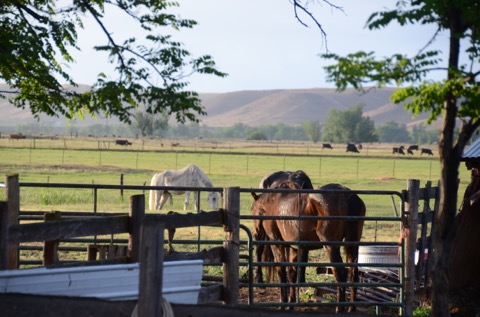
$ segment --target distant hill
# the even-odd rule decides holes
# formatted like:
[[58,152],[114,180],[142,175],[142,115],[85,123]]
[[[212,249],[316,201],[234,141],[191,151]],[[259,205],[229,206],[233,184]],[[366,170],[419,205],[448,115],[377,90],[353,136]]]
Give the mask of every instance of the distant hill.
[[352,88],[340,93],[334,89],[322,88],[314,88],[312,89],[296,89],[253,91],[240,91],[227,93],[209,94],[200,94],[204,106],[208,115],[201,118],[204,125],[212,127],[225,127],[240,123],[251,126],[282,123],[293,125],[299,125],[308,120],[317,120],[323,123],[326,119],[328,111],[332,108],[343,110],[350,108],[360,103],[364,105],[364,115],[369,116],[377,126],[392,120],[407,125],[418,124],[425,121],[426,114],[414,118],[400,105],[393,104],[390,100],[390,96],[396,90],[392,88],[374,89],[362,95]]
[[[300,125],[307,120],[317,120],[323,123],[326,119],[328,111],[332,108],[344,110],[354,106],[359,103],[364,104],[364,114],[372,119],[377,126],[392,120],[407,125],[419,124],[425,120],[426,114],[413,118],[402,106],[391,103],[390,98],[395,89],[391,88],[373,89],[367,93],[361,94],[352,89],[339,93],[335,89],[323,88],[314,88],[310,89],[295,89],[244,91],[240,91],[225,93],[200,93],[200,97],[208,115],[201,117],[201,124],[211,127],[227,127],[239,123],[252,126],[283,123],[289,125]],[[35,120],[28,109],[19,109],[10,105],[7,99],[0,99],[0,127],[14,127],[21,124],[27,124]],[[73,123],[82,126],[96,123],[105,124],[118,124],[119,120],[112,118],[86,118],[84,121],[78,120]],[[47,125],[66,126],[66,120],[62,118],[55,118],[42,115],[40,122]],[[0,90],[6,89],[5,85],[0,85]],[[80,89],[87,89],[83,85]]]

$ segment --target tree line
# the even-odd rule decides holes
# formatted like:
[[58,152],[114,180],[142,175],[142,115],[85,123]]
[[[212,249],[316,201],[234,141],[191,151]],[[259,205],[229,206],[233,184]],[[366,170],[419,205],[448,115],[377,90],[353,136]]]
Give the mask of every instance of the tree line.
[[181,124],[169,124],[167,116],[137,112],[134,116],[131,124],[96,124],[82,127],[73,125],[60,128],[43,123],[19,125],[16,130],[26,135],[51,134],[58,134],[82,136],[111,136],[134,137],[191,138],[241,139],[252,140],[284,140],[341,143],[351,142],[358,143],[380,142],[385,143],[407,143],[430,144],[438,142],[438,129],[428,129],[423,125],[418,125],[409,130],[406,125],[392,121],[376,126],[370,118],[363,115],[363,105],[359,104],[346,110],[331,109],[328,113],[325,122],[311,120],[305,122],[301,125],[269,124],[254,127],[239,123],[229,127],[214,128],[205,126],[197,122]]

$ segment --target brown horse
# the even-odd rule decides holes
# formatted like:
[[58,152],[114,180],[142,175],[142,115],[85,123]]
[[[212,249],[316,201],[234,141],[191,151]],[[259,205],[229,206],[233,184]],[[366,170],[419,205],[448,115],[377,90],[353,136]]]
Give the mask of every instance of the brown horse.
[[[254,200],[252,207],[252,214],[262,216],[318,216],[322,217],[335,216],[365,216],[366,210],[364,202],[347,188],[338,184],[329,184],[319,188],[323,192],[314,194],[302,193],[266,193],[259,195],[252,193]],[[331,242],[356,242],[360,240],[363,228],[363,220],[359,219],[349,220],[338,220],[320,219],[306,220],[256,219],[254,232],[264,232],[269,240],[293,242],[298,241]],[[287,254],[290,262],[296,262],[297,252],[304,248],[308,250],[321,248],[321,246],[300,247],[292,243],[292,245],[271,245],[275,262],[287,262]],[[351,282],[358,282],[358,267],[334,266],[333,271],[336,281],[340,283]],[[286,267],[275,267],[281,283],[296,283],[296,266]],[[323,246],[331,263],[343,263],[339,245],[328,245]],[[358,246],[346,244],[344,248],[346,256],[345,261],[350,264],[358,261]],[[281,302],[296,302],[296,297],[293,287],[281,287]],[[346,302],[346,286],[338,286],[337,291],[337,302]],[[290,182],[285,182],[277,187],[299,189],[298,185]],[[350,287],[350,301],[356,301],[356,287]],[[336,311],[342,311],[344,306],[339,306]],[[356,307],[350,307],[350,311],[354,311]]]
[[[284,186],[289,183],[295,183],[300,189],[314,189],[311,180],[305,172],[301,170],[294,171],[278,171],[264,177],[259,184],[259,188],[277,188],[280,186]],[[260,244],[255,245],[256,262],[267,261],[271,261],[273,255],[271,252],[270,247]],[[259,230],[255,230],[253,234],[256,241],[263,241],[268,240],[268,237],[262,228],[261,223],[257,226]],[[260,265],[255,268],[255,281],[258,283],[263,283],[262,267]],[[305,267],[301,267],[298,276],[298,282],[305,282]],[[308,250],[300,254],[301,262],[308,262]],[[268,273],[270,280],[273,280],[272,275],[275,274],[271,271],[272,267],[268,267]]]

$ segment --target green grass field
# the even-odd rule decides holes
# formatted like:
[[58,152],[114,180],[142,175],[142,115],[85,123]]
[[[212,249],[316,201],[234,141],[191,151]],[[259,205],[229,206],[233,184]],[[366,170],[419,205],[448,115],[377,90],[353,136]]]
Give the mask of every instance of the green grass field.
[[[215,187],[226,187],[257,188],[260,181],[265,175],[280,170],[304,170],[310,177],[315,187],[329,183],[340,183],[354,190],[390,190],[399,192],[407,187],[407,179],[419,179],[422,187],[430,179],[435,186],[440,174],[438,156],[422,157],[417,153],[413,156],[396,156],[391,154],[391,145],[365,145],[360,154],[345,153],[343,145],[334,145],[334,150],[322,150],[319,145],[296,142],[260,142],[199,140],[180,140],[180,147],[172,147],[164,140],[132,140],[132,147],[120,147],[107,140],[67,139],[61,140],[14,140],[0,139],[0,170],[4,175],[19,174],[20,182],[95,184],[120,184],[121,174],[125,185],[149,185],[152,174],[168,169],[179,169],[191,163],[198,165],[210,178]],[[39,211],[94,211],[94,197],[92,189],[62,189],[21,187],[21,209]],[[129,196],[140,192],[126,189],[121,197],[119,190],[98,190],[97,212],[129,212]],[[393,216],[400,208],[400,200],[395,195],[361,195],[367,206],[367,216]],[[399,237],[399,223],[365,222],[364,241],[397,241]],[[176,237],[180,239],[198,239],[197,228],[180,229]],[[241,214],[249,215],[252,201],[250,194],[244,192],[241,197]],[[460,198],[470,180],[468,171],[462,166],[460,170]],[[222,229],[202,228],[201,239],[223,236]],[[174,196],[174,206],[167,205],[164,212],[171,209],[183,213],[183,196]],[[242,221],[247,227],[252,228],[251,221]],[[208,210],[208,206],[202,201],[201,209]],[[0,190],[0,199],[4,199],[4,192]],[[247,237],[242,232],[242,240]],[[165,143],[162,148],[160,141]]]

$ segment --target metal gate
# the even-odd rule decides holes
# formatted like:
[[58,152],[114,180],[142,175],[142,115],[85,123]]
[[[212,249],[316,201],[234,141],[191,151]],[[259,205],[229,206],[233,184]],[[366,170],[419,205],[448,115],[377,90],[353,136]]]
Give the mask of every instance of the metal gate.
[[[301,241],[253,241],[252,235],[247,226],[241,226],[252,240],[249,244],[248,277],[248,283],[242,286],[248,287],[249,299],[249,305],[260,307],[296,307],[329,306],[333,307],[344,306],[352,306],[352,302],[338,302],[335,295],[337,287],[356,287],[358,294],[353,306],[366,308],[372,307],[378,311],[379,307],[386,307],[401,314],[405,307],[405,277],[406,273],[405,250],[405,239],[401,238],[402,230],[405,219],[405,194],[397,191],[390,191],[352,190],[351,193],[363,196],[382,196],[391,198],[393,209],[392,216],[369,215],[369,207],[367,203],[367,213],[365,217],[325,217],[267,216],[241,215],[241,221],[275,219],[300,221],[301,220],[345,220],[343,221],[364,219],[364,231],[367,226],[371,234],[373,233],[373,241],[352,242],[337,242],[333,241],[323,242]],[[397,249],[397,260],[381,259],[377,261],[364,257],[354,264],[338,263],[331,263],[327,260],[318,262],[302,262],[299,256],[296,263],[286,262],[277,263],[271,262],[264,262],[254,259],[254,248],[260,246],[281,245],[297,247],[302,246],[317,246],[334,245],[341,246],[352,245],[361,248],[374,248]],[[335,281],[332,276],[325,278],[329,281],[317,280],[313,281],[311,275],[303,282],[294,284],[297,295],[297,302],[293,303],[280,302],[280,298],[274,302],[260,302],[255,296],[255,288],[277,288],[289,285],[278,281],[270,281],[262,283],[258,283],[253,280],[253,271],[257,266],[268,267],[287,267],[294,266],[297,270],[304,266],[307,270],[328,273],[334,267],[358,267],[360,278],[359,282],[341,283]],[[261,192],[276,192],[307,193],[321,193],[322,190],[239,189],[242,193]],[[379,230],[390,230],[391,233],[396,232],[396,239],[380,240],[384,233],[380,234]],[[399,212],[393,198],[398,198]],[[361,262],[366,258],[368,262]],[[372,240],[371,235],[368,240]]]

